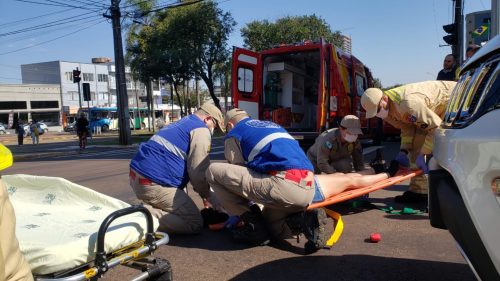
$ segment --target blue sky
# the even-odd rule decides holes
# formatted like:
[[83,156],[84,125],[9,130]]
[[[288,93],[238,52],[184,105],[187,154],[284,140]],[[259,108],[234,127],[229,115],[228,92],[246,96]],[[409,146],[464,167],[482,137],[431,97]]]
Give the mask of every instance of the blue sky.
[[[452,51],[447,47],[439,47],[445,34],[441,26],[453,22],[453,0],[343,0],[216,0],[222,9],[231,13],[238,24],[230,39],[230,45],[243,46],[243,41],[240,35],[240,29],[253,20],[275,20],[285,16],[308,15],[315,14],[324,19],[334,31],[338,30],[352,38],[352,53],[370,67],[375,77],[379,78],[384,86],[434,79],[441,68],[444,56]],[[94,12],[82,9],[73,9],[23,2],[29,0],[0,0],[0,83],[21,83],[20,64],[59,60],[81,62],[90,62],[93,57],[114,57],[111,23],[100,16],[104,10]],[[83,19],[76,24],[69,22],[51,28],[5,36],[6,33],[65,18],[69,20]],[[464,14],[491,9],[491,0],[464,0]],[[81,0],[85,2],[109,6],[110,0]],[[79,0],[61,2],[83,7]],[[55,14],[28,21],[17,21],[49,14]],[[49,0],[30,0],[35,2],[54,3]],[[161,0],[160,3],[172,3],[172,0]],[[84,8],[92,8],[91,4]]]

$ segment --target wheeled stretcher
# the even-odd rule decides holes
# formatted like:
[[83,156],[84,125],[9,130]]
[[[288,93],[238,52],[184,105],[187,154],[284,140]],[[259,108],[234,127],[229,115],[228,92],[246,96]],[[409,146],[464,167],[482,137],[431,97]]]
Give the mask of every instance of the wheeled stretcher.
[[94,191],[61,178],[45,177],[25,175],[7,175],[2,177],[16,214],[16,233],[22,254],[27,261],[36,280],[97,280],[112,268],[121,264],[142,270],[139,274],[129,280],[154,280],[158,278],[165,280],[171,280],[171,269],[168,260],[152,257],[152,253],[160,246],[168,243],[170,237],[165,233],[155,231],[159,223],[144,206],[131,206],[124,202]]

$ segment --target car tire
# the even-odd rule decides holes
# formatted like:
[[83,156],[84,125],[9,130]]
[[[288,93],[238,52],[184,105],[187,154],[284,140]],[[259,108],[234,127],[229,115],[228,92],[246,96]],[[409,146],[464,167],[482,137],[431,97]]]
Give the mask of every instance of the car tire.
[[6,134],[6,131],[2,130],[0,130],[0,135],[2,135]]
[[104,125],[101,127],[101,131],[104,132],[108,132],[109,130],[109,126],[108,125]]

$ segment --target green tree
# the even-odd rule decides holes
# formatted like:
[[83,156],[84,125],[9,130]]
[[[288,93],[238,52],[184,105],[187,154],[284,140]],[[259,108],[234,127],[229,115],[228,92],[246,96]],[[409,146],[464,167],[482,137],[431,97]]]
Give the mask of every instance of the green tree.
[[[223,12],[214,1],[205,1],[190,5],[184,5],[192,2],[182,2],[183,6],[154,12],[151,18],[151,26],[143,27],[133,35],[129,34],[127,50],[131,52],[130,58],[131,66],[147,75],[153,74],[163,78],[174,86],[177,97],[182,108],[182,102],[176,87],[197,76],[203,80],[216,106],[220,107],[218,98],[214,95],[214,80],[217,75],[217,65],[226,61],[230,54],[227,43],[229,35],[236,24],[230,13]],[[144,15],[148,11],[138,11]]]
[[266,20],[250,22],[240,30],[243,38],[245,47],[255,51],[261,51],[280,44],[287,44],[296,42],[300,42],[304,40],[316,40],[322,37],[339,47],[341,46],[341,33],[338,31],[332,32],[325,20],[313,14],[309,16],[289,16],[279,19],[274,24]]

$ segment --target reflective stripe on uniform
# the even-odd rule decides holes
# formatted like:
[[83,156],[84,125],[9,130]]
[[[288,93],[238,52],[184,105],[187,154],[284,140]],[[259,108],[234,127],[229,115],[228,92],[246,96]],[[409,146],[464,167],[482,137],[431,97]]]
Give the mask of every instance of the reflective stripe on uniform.
[[161,145],[167,149],[169,151],[175,155],[183,160],[185,160],[188,158],[187,157],[186,153],[176,146],[164,138],[158,135],[153,135],[150,140],[151,140]]
[[254,158],[261,150],[264,147],[272,141],[281,138],[295,140],[292,136],[287,133],[273,133],[269,135],[260,140],[252,149],[248,157],[248,161],[252,161]]
[[401,137],[401,144],[409,144],[413,143],[413,138],[411,137]]
[[430,154],[428,153],[432,152],[433,148],[433,143],[426,141],[425,141],[423,146],[422,149],[423,150],[427,153],[425,154]]
[[391,89],[384,91],[384,93],[394,102],[398,104],[402,103],[401,102],[401,93],[403,92],[404,88],[403,86]]

